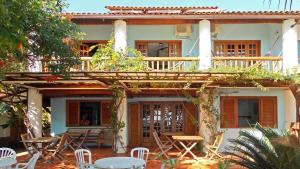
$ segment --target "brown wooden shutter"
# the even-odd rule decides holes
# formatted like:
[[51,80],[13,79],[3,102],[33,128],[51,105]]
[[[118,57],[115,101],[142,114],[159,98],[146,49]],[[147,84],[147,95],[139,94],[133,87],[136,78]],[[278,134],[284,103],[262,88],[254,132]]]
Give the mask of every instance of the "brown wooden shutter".
[[237,117],[238,117],[237,112],[238,111],[237,106],[237,98],[235,97],[221,97],[220,99],[221,106],[220,104],[221,110],[221,128],[236,128],[238,124],[237,121],[238,120]]
[[139,107],[140,107],[138,103],[131,103],[129,106],[128,114],[129,118],[129,146],[132,147],[136,147],[140,146],[141,142],[140,143],[141,139],[139,138],[141,137],[140,133],[141,135],[140,127],[141,129],[140,120],[140,114]]
[[102,102],[101,103],[101,112],[102,124],[100,125],[107,125],[111,122],[110,121],[111,116],[109,110],[110,106],[110,102],[108,101],[104,101]]
[[263,97],[261,98],[260,99],[260,111],[259,118],[260,124],[264,127],[269,127],[276,128],[277,126],[277,98],[275,97]]
[[80,106],[79,101],[73,101],[69,100],[66,102],[67,106],[66,116],[67,115],[66,121],[66,125],[69,126],[79,126],[79,113],[80,109],[79,104]]
[[147,56],[148,54],[148,46],[146,42],[136,42],[136,49],[141,52],[141,53],[143,56]]
[[198,118],[197,113],[198,115],[198,110],[197,106],[196,106],[192,103],[185,103],[184,106],[184,119],[185,117],[184,124],[184,133],[187,134],[192,134],[190,135],[196,134],[197,130],[198,122]]

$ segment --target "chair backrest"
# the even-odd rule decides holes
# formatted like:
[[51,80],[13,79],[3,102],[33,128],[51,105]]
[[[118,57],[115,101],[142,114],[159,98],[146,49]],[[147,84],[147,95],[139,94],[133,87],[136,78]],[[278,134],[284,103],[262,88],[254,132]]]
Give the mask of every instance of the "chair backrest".
[[215,140],[212,146],[215,147],[215,150],[218,150],[223,140],[224,136],[224,132],[218,132],[220,133],[216,134]]
[[28,162],[26,166],[27,166],[27,169],[35,169],[35,167],[36,163],[39,158],[40,154],[38,151],[36,154],[34,154]]
[[159,137],[157,132],[155,131],[157,130],[154,130],[153,135],[156,142],[160,149],[163,150],[163,144],[160,138]]
[[147,163],[148,156],[149,152],[149,149],[148,148],[140,147],[136,147],[138,148],[133,148],[131,151],[131,157],[135,157],[135,152],[137,152],[137,158],[144,160],[145,160],[145,163]]
[[35,150],[24,141],[27,140],[31,138],[29,134],[28,133],[24,133],[20,135],[22,141],[25,148],[31,156],[32,154],[33,156],[33,152]]
[[[82,168],[80,167],[81,165],[82,164],[92,164],[92,156],[90,151],[86,149],[77,149],[79,150],[75,150],[74,154],[75,153],[77,167]],[[88,159],[86,160],[85,156],[86,157],[87,155]]]
[[82,143],[83,145],[86,140],[88,136],[91,132],[91,130],[86,130],[84,134],[83,138],[81,138],[81,140],[79,144],[80,148],[82,145]]
[[65,148],[65,143],[66,145],[67,140],[69,137],[70,136],[66,133],[64,134],[63,134],[61,138],[55,151],[58,152]]
[[12,158],[16,159],[16,152],[12,149],[4,147],[2,148],[0,148],[0,158]]

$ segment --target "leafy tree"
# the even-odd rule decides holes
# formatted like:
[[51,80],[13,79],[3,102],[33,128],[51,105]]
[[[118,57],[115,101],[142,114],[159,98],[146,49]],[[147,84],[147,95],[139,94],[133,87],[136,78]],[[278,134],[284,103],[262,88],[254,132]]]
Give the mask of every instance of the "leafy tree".
[[78,62],[76,55],[77,51],[76,42],[80,37],[80,33],[75,24],[71,22],[68,17],[62,17],[61,12],[67,4],[62,0],[0,0],[0,69],[2,74],[9,71],[20,70],[27,68],[27,64],[37,60],[54,58],[58,61],[49,65],[51,70],[54,72],[66,72],[66,70]]

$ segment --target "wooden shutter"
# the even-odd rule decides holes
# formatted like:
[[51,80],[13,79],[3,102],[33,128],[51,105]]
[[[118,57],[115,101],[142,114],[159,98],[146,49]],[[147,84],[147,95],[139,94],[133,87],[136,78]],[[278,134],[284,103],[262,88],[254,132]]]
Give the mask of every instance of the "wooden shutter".
[[260,99],[260,111],[259,118],[260,124],[264,127],[269,127],[276,128],[277,126],[277,98],[275,97],[263,97],[261,98]]
[[80,106],[79,101],[73,101],[69,100],[66,102],[67,106],[66,114],[67,116],[66,121],[66,125],[69,126],[79,126],[79,116]]
[[184,119],[185,117],[184,124],[184,133],[187,134],[192,134],[190,135],[196,134],[198,122],[197,116],[198,112],[198,108],[192,103],[185,103],[184,106]]
[[101,114],[102,124],[100,125],[107,125],[111,122],[110,121],[111,116],[109,110],[110,106],[110,102],[108,101],[104,101],[102,102],[101,103]]
[[236,128],[238,124],[238,120],[237,111],[238,111],[237,106],[237,98],[235,97],[221,97],[220,99],[221,106],[220,104],[221,110],[221,128]]
[[132,147],[136,147],[140,146],[140,136],[141,138],[140,132],[141,134],[140,127],[141,129],[140,120],[140,111],[139,104],[137,103],[131,103],[129,106],[128,114],[129,118],[129,146]]
[[181,42],[171,42],[167,45],[169,45],[169,56],[167,57],[180,57],[181,55]]

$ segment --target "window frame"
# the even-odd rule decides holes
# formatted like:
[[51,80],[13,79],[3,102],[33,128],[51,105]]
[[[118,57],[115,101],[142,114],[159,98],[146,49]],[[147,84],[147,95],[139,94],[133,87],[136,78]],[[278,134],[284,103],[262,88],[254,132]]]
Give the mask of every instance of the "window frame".
[[100,45],[98,44],[103,45],[104,45],[108,43],[109,40],[81,40],[80,42],[80,57],[91,57],[89,56],[85,56],[81,54],[82,52],[83,54],[81,47],[82,46],[89,43],[94,43]]
[[[263,127],[267,127],[262,124],[264,123],[262,117],[263,113],[262,112],[263,104],[262,102],[266,99],[274,99],[274,105],[273,103],[274,109],[273,116],[274,126],[272,127],[268,126],[271,128],[277,128],[278,126],[278,112],[277,108],[278,102],[277,96],[220,96],[220,128],[243,128],[250,128],[248,127],[239,127],[238,124],[238,100],[241,99],[258,99],[259,103],[259,108],[258,106],[259,112],[259,122]],[[224,121],[223,116],[224,116],[223,112],[224,110],[223,99],[233,99],[233,106],[234,113],[233,111],[234,116],[234,120],[233,127],[231,127],[223,126]]]
[[[182,57],[182,41],[180,40],[136,40],[135,43],[135,49],[139,51],[141,51],[138,48],[139,45],[145,45],[147,46],[146,50],[148,54],[149,48],[148,42],[149,43],[168,43],[168,56],[162,56],[165,57],[174,57],[172,56],[171,56],[170,52],[171,48],[170,50],[170,45],[178,43],[176,44],[178,44],[178,48],[177,50],[178,56],[175,57]],[[144,56],[147,57],[149,56]]]
[[[261,40],[214,40],[214,54],[216,57],[261,57]],[[246,48],[245,46],[246,52],[247,54],[244,56],[243,55],[239,56],[237,55],[238,51],[237,45],[239,44],[246,44]],[[249,44],[256,44],[257,46],[256,51],[257,49],[257,54],[254,56],[252,56],[248,54],[250,50],[249,49]],[[230,56],[226,54],[228,52],[224,52],[225,51],[227,51],[227,45],[229,44],[234,44],[235,46],[234,51],[235,55],[233,56],[230,55]],[[222,55],[218,55],[217,52],[218,51],[217,48],[219,45],[217,44],[224,44],[224,50],[222,51],[225,53]]]
[[[104,105],[108,103],[110,101],[106,100],[66,100],[66,127],[97,127],[107,125],[103,120],[104,114],[103,114],[104,109]],[[98,102],[100,106],[100,124],[98,125],[94,125],[84,126],[80,125],[80,103],[83,102]],[[77,103],[78,114],[77,115],[77,124],[70,124],[70,116],[69,109],[70,111],[69,103]]]

